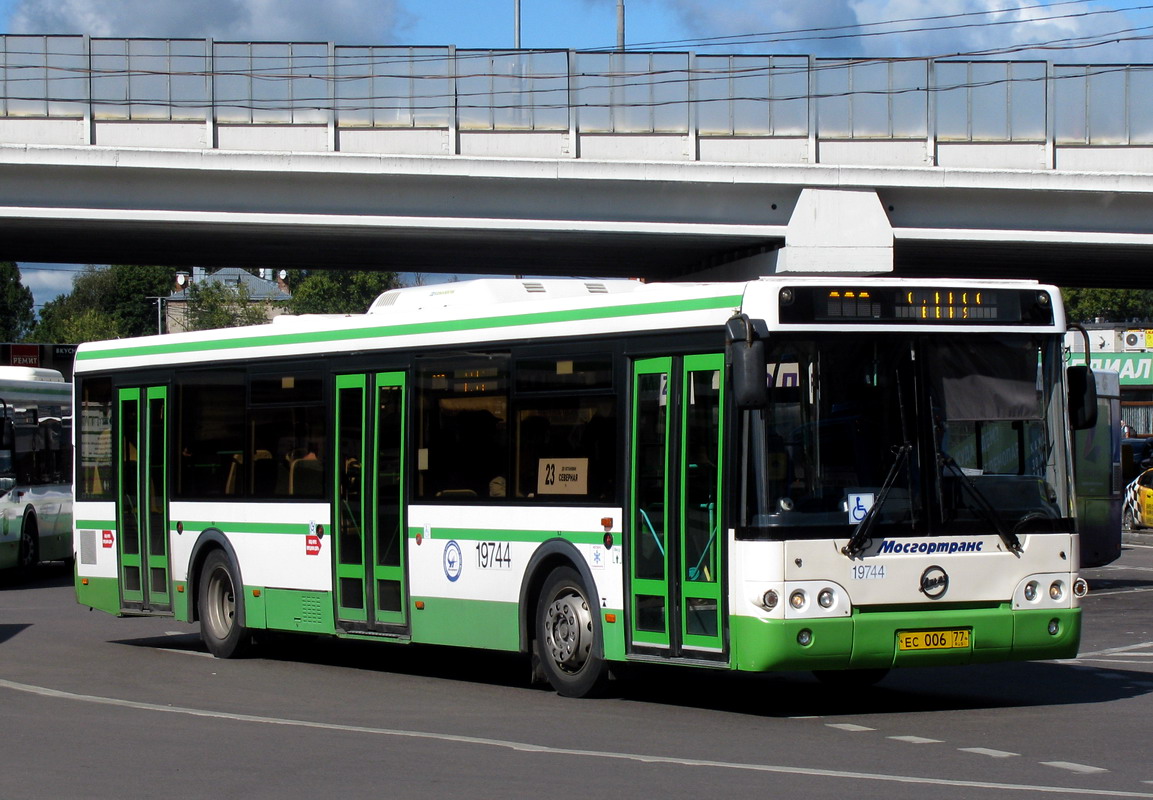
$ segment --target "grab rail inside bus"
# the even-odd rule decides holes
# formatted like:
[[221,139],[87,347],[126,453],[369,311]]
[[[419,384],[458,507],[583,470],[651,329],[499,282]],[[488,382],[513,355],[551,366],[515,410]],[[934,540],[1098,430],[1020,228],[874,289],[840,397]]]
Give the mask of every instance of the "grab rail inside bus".
[[638,510],[644,523],[651,535],[662,557],[665,557],[665,550],[663,544],[646,512],[643,508],[639,508]]

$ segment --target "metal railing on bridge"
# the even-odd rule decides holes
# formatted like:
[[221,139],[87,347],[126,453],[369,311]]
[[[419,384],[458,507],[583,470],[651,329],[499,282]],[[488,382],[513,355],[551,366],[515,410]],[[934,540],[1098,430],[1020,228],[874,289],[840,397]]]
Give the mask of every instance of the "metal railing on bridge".
[[1056,147],[1153,146],[1153,64],[1067,65],[1036,61],[967,61],[919,59],[834,59],[784,55],[719,55],[676,52],[599,52],[551,50],[466,50],[449,47],[338,46],[328,43],[241,43],[196,39],[136,39],[8,35],[0,37],[0,119],[80,120],[90,144],[97,124],[116,122],[206,123],[208,147],[218,146],[214,126],[318,126],[330,130],[328,149],[339,149],[340,130],[443,130],[454,136],[476,132],[551,132],[576,136],[684,136],[692,143],[724,139],[800,140],[808,161],[820,161],[819,142],[924,142],[930,164],[941,146],[953,143],[1031,144],[1041,147],[1043,166],[1053,168]]

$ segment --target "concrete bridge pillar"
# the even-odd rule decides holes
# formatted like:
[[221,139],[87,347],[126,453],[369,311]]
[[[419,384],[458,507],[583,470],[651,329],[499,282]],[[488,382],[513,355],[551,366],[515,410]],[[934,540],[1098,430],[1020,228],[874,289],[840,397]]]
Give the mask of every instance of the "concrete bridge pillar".
[[800,193],[787,227],[785,247],[775,252],[774,273],[883,273],[893,271],[894,234],[892,226],[876,192],[866,189],[804,188]]

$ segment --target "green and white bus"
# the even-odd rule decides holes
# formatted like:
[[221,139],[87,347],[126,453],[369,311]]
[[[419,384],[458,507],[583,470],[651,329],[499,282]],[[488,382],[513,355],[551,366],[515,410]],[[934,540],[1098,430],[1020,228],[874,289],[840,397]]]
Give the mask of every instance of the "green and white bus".
[[238,656],[265,630],[523,652],[560,694],[583,695],[598,689],[613,665],[640,660],[746,671],[813,670],[830,679],[871,680],[893,667],[1072,657],[1080,638],[1078,557],[1069,421],[1087,412],[1086,374],[1063,366],[1064,315],[1058,290],[1037,283],[776,277],[742,283],[654,284],[626,281],[492,279],[391,290],[362,315],[279,317],[270,325],[87,344],[77,352],[76,590],[79,603],[117,615],[164,615],[199,623],[206,647],[218,657]]
[[29,569],[42,560],[67,559],[72,554],[71,429],[72,388],[58,371],[33,367],[3,366],[0,370],[0,569]]

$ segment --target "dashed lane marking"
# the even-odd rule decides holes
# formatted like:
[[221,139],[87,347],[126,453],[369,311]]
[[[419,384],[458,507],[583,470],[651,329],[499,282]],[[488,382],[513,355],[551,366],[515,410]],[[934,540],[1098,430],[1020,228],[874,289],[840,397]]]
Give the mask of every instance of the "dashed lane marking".
[[1059,761],[1051,761],[1049,762],[1039,762],[1044,765],[1066,770],[1080,774],[1094,774],[1108,772],[1108,769],[1071,762]]
[[960,751],[997,758],[1004,758],[1017,757],[1021,754],[1011,752],[979,747],[973,747],[971,748],[958,748]]
[[850,732],[862,732],[875,731],[875,728],[849,723],[827,723],[827,727]]
[[902,736],[887,736],[888,739],[914,744],[928,744],[943,743],[943,741],[935,739],[909,735],[904,735]]

